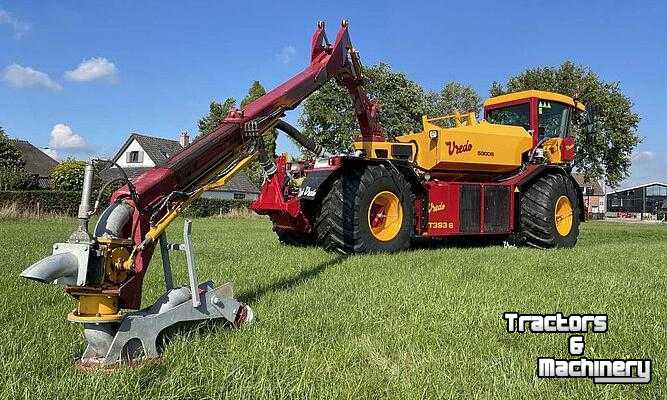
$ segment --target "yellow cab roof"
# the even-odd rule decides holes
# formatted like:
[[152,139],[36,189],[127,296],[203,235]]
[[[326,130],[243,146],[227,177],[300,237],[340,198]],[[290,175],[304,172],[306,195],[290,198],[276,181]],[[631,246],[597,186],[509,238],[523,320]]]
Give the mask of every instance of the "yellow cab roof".
[[516,92],[489,98],[484,102],[484,106],[494,105],[503,103],[535,97],[540,99],[554,101],[566,104],[575,107],[581,111],[585,111],[585,107],[582,103],[578,101],[575,103],[574,99],[568,96],[556,93],[546,91],[534,90],[527,90],[525,91]]

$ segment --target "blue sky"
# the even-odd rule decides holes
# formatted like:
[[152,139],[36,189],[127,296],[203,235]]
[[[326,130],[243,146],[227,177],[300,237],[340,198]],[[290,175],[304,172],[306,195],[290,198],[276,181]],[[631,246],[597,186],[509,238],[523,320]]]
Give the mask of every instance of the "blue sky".
[[[80,2],[50,1],[20,2],[0,0],[0,123],[12,136],[26,139],[39,146],[53,146],[59,155],[112,154],[132,131],[175,138],[182,129],[196,133],[196,121],[206,111],[210,100],[230,96],[242,98],[251,82],[257,78],[269,89],[307,65],[310,36],[319,18],[328,21],[329,36],[333,36],[341,18],[349,19],[352,38],[366,64],[384,61],[428,88],[437,89],[448,80],[457,80],[473,86],[486,98],[491,81],[503,80],[527,67],[558,64],[567,59],[591,66],[605,80],[619,81],[642,118],[640,132],[645,141],[636,150],[631,177],[623,186],[654,180],[667,181],[667,111],[667,25],[664,21],[667,9],[664,2],[541,1],[452,3],[390,1],[268,2],[182,2],[150,1]],[[284,138],[279,139],[279,150],[293,151],[294,147]],[[297,121],[295,112],[287,119]]]

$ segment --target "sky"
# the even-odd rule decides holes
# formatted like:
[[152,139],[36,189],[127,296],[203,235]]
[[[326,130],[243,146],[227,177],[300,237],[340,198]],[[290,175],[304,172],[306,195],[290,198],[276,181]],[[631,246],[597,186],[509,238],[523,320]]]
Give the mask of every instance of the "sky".
[[[132,131],[176,139],[181,130],[197,133],[197,121],[207,110],[211,99],[243,98],[251,82],[258,79],[268,90],[284,81],[308,65],[310,40],[318,19],[327,21],[329,38],[334,38],[341,19],[349,19],[351,38],[366,65],[384,62],[431,90],[436,90],[452,79],[473,86],[485,99],[492,81],[502,81],[528,67],[556,65],[567,59],[589,66],[607,81],[620,81],[623,92],[632,99],[635,111],[643,118],[638,129],[643,141],[634,152],[631,176],[620,186],[624,187],[651,181],[667,181],[667,94],[667,2],[590,1],[502,1],[484,2],[328,1],[247,1],[186,2],[150,1],[0,1],[0,125],[13,137],[25,139],[59,157],[112,156]],[[278,138],[278,151],[296,152],[296,147],[285,137]],[[293,123],[298,121],[298,108],[286,118]]]

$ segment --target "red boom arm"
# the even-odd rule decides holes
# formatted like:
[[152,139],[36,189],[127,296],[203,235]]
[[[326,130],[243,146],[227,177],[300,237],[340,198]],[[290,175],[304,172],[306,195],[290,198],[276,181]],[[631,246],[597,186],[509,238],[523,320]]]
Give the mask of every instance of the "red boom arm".
[[[222,124],[210,133],[201,137],[167,161],[166,165],[156,167],[139,176],[134,183],[138,205],[126,186],[114,193],[112,201],[123,199],[134,207],[131,231],[133,240],[138,247],[143,241],[150,226],[151,212],[172,192],[190,190],[210,178],[210,174],[218,168],[249,152],[253,137],[243,129],[251,121],[259,132],[267,131],[287,111],[295,108],[309,95],[333,78],[347,88],[353,98],[363,140],[373,141],[384,140],[378,120],[378,104],[369,100],[362,86],[363,80],[360,62],[349,38],[348,25],[344,20],[333,45],[328,43],[323,22],[319,22],[311,43],[312,48],[310,65],[287,81],[249,104],[242,110],[232,110]],[[155,246],[151,243],[140,248],[134,263],[134,275],[120,287],[121,305],[126,308],[139,308],[143,277]]]

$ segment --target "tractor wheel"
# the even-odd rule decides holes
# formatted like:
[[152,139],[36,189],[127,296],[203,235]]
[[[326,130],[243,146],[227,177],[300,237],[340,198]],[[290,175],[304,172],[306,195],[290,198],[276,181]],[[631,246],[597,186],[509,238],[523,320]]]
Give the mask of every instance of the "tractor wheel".
[[300,247],[312,245],[315,241],[313,235],[310,235],[289,230],[279,229],[274,229],[279,241],[283,244],[287,245]]
[[521,234],[526,244],[541,248],[567,248],[572,247],[576,244],[579,231],[579,208],[577,190],[569,178],[560,174],[548,174],[541,177],[530,185],[524,192],[521,198],[520,213],[520,224]]
[[345,253],[392,252],[408,248],[414,228],[414,195],[409,184],[401,174],[382,164],[350,169],[346,171],[334,182],[323,199],[316,221],[316,230],[319,243],[327,249]]

